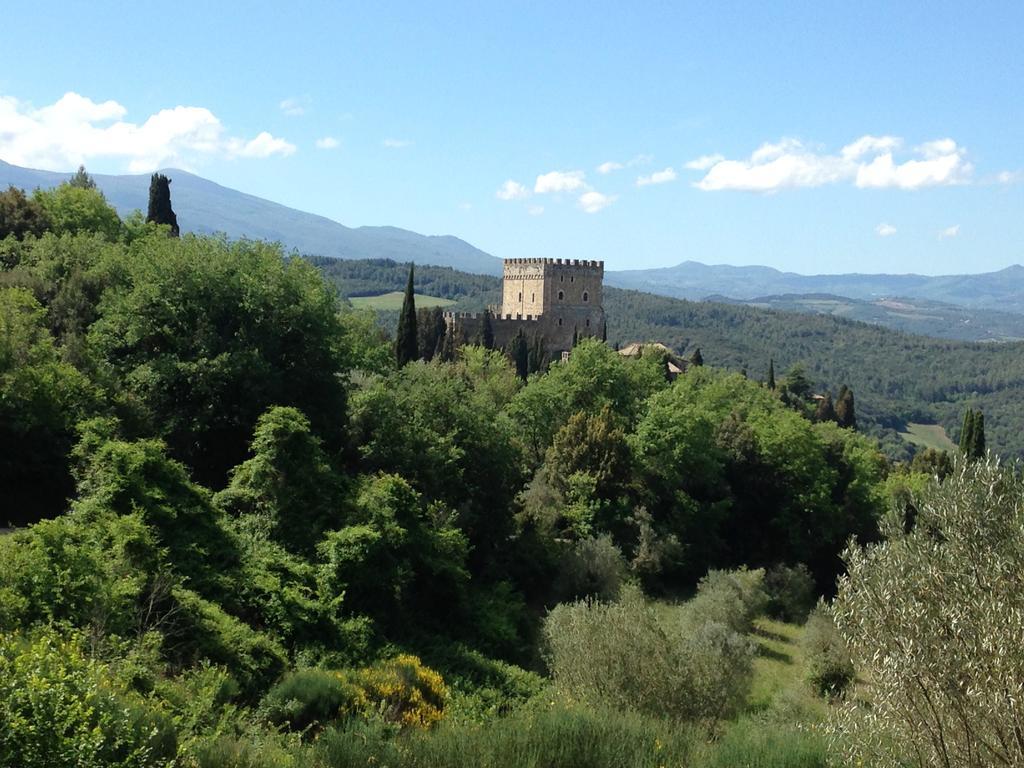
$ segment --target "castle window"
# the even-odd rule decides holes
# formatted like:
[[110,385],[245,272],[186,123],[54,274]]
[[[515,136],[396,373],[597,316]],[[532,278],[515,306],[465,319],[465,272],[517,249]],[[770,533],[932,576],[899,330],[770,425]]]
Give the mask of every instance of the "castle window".
[[589,327],[590,325],[590,321],[588,318],[586,321],[586,327]]
[[558,293],[558,300],[563,300],[564,298],[564,291],[561,291],[561,289]]
[[535,294],[533,293],[531,293],[531,302],[535,302]]
[[558,325],[561,326],[562,326],[563,322],[563,320],[564,319],[560,318],[558,320]]
[[560,282],[564,282],[564,275],[560,275]]
[[588,302],[589,298],[588,292],[585,291],[582,297],[584,302]]
[[570,281],[573,282],[574,282],[574,276],[571,276]]
[[520,301],[521,303],[523,296],[521,291],[518,295],[518,301]]

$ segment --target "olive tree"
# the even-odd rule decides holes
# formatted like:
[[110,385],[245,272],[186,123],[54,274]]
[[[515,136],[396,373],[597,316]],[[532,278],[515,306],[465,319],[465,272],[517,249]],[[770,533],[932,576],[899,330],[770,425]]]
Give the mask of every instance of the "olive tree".
[[858,759],[872,765],[969,766],[1024,765],[1024,486],[1017,471],[992,461],[958,462],[952,474],[940,485],[936,480],[915,500],[913,517],[894,511],[884,524],[885,540],[866,548],[851,546],[845,555],[849,573],[841,580],[833,611],[835,622],[846,640],[861,679],[868,683],[860,697],[851,697],[831,723],[836,742],[852,763]]

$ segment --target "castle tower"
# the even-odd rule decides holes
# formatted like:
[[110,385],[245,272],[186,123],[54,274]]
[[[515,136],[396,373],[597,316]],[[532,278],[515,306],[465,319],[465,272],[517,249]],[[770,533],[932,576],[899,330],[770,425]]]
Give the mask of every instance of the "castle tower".
[[[493,308],[492,330],[496,346],[504,348],[519,331],[533,337],[542,337],[545,348],[551,355],[570,350],[575,337],[603,337],[605,320],[603,305],[603,261],[567,259],[505,259],[504,263],[502,299],[501,305]],[[472,339],[478,334],[482,317],[446,313],[446,321],[451,329],[459,329],[466,339]]]
[[502,302],[498,315],[502,319],[516,319],[531,316],[541,320],[545,337],[554,347],[569,349],[574,334],[581,336],[601,336],[604,328],[603,293],[603,261],[567,259],[505,259]]

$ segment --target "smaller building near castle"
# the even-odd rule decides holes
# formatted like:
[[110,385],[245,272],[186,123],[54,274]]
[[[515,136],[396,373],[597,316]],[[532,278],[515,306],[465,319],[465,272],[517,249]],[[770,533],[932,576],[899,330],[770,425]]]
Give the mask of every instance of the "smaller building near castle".
[[[547,353],[552,356],[571,350],[574,340],[584,337],[605,338],[605,316],[603,308],[603,261],[547,258],[543,259],[504,259],[502,301],[501,306],[488,309],[495,347],[504,349],[521,330],[528,339],[541,338]],[[482,333],[485,314],[446,312],[445,317],[448,332],[471,341]]]

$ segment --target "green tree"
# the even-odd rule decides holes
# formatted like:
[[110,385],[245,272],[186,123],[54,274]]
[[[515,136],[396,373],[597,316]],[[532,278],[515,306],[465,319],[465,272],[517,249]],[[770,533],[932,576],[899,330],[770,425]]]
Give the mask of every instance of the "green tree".
[[830,393],[826,393],[822,399],[818,401],[814,417],[815,422],[822,422],[827,421],[838,422],[838,417],[835,409],[833,405],[832,398]]
[[975,429],[975,414],[972,408],[968,408],[965,412],[961,429],[959,443],[959,449],[962,455],[971,458],[975,441],[974,437]]
[[0,495],[4,500],[0,514],[0,525],[28,523],[63,512],[74,488],[68,456],[77,436],[74,426],[99,406],[98,392],[82,373],[63,361],[46,326],[46,312],[27,290],[17,288],[0,288]]
[[692,354],[689,361],[691,365],[696,366],[702,366],[704,361],[701,353],[701,349],[697,347]]
[[857,423],[853,391],[844,384],[840,390],[837,402],[835,408],[836,420],[840,427],[853,430],[857,430]]
[[1024,716],[1019,705],[1019,693],[1024,685],[1024,590],[1020,590],[1020,575],[1024,570],[1024,484],[1015,470],[991,460],[959,461],[942,484],[932,479],[916,497],[917,523],[907,531],[901,514],[886,517],[883,542],[866,547],[850,546],[845,555],[847,571],[831,611],[851,653],[859,678],[872,680],[870,703],[856,696],[834,711],[831,729],[845,762],[885,766],[965,766],[1018,765],[1024,763]]
[[486,308],[483,313],[481,324],[481,336],[480,345],[489,350],[494,348],[494,336],[493,325],[490,311]]
[[132,418],[148,431],[165,439],[173,456],[191,466],[197,479],[211,487],[222,487],[229,469],[243,461],[258,417],[272,405],[290,405],[302,410],[328,451],[340,448],[345,421],[346,387],[344,377],[352,357],[334,295],[311,266],[298,259],[284,259],[278,245],[200,237],[174,238],[153,237],[139,244],[118,266],[124,283],[107,289],[100,303],[100,317],[88,331],[88,343],[106,380],[115,385]]
[[5,191],[0,193],[0,241],[9,236],[21,240],[27,235],[41,236],[51,225],[46,211],[37,198],[28,198],[21,189],[11,186]]
[[984,413],[979,410],[975,415],[974,429],[972,438],[971,453],[972,457],[976,459],[984,458],[986,451],[985,424],[984,417]]
[[294,407],[273,407],[258,418],[250,450],[252,456],[233,470],[229,486],[217,496],[217,504],[237,515],[255,515],[270,531],[270,535],[294,552],[311,554],[325,529],[339,526],[342,516],[342,487],[323,450],[321,441],[312,433],[308,419]]
[[428,361],[432,360],[436,354],[440,354],[441,348],[446,330],[443,308],[439,307],[430,307],[417,310],[418,358]]
[[172,208],[170,192],[170,186],[171,180],[163,174],[155,173],[151,178],[149,193],[148,209],[146,221],[161,225],[169,226],[171,236],[178,237],[180,233],[176,215]]
[[408,277],[398,322],[398,327],[395,344],[395,352],[397,364],[401,367],[412,361],[417,359],[418,353],[417,345],[418,340],[414,290],[414,265],[410,263]]
[[57,234],[85,232],[98,233],[110,241],[116,241],[121,235],[121,222],[116,211],[107,202],[104,196],[98,189],[81,187],[65,183],[51,190],[36,190],[34,197],[44,209],[53,231]]
[[527,341],[522,329],[519,329],[510,343],[509,354],[515,367],[516,372],[522,381],[526,381],[529,371],[529,351]]
[[770,390],[774,390],[776,386],[774,367],[774,363],[773,359],[770,359],[769,367],[767,377],[767,385]]
[[80,165],[75,174],[66,182],[69,186],[82,189],[95,190],[97,186],[93,178],[87,173],[84,165]]

